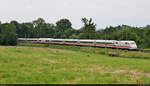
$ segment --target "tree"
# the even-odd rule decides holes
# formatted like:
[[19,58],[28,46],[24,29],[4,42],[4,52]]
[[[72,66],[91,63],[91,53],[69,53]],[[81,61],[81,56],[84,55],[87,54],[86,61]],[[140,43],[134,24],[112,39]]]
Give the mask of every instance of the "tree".
[[45,20],[41,18],[36,19],[38,20],[33,21],[33,25],[34,29],[35,32],[33,32],[37,35],[34,37],[40,38],[42,34],[41,35],[42,30],[45,26]]
[[150,47],[150,25],[147,25],[144,29],[143,27],[144,31],[144,37],[143,40],[144,38],[143,43],[144,46],[141,46],[146,48],[149,47]]
[[4,23],[6,24],[2,24],[1,28],[2,26],[1,30],[0,39],[0,44],[3,45],[17,45],[17,38],[16,29],[14,25],[12,24]]
[[0,20],[0,34],[1,32],[1,25],[2,25]]
[[82,18],[81,20],[84,24],[84,25],[81,29],[81,33],[79,37],[85,39],[95,39],[96,37],[96,25],[93,21],[92,23],[92,18],[89,19],[89,20],[86,18]]
[[66,38],[67,37],[65,33],[65,31],[70,30],[68,29],[72,29],[72,25],[70,21],[67,19],[62,19],[56,22],[55,34],[55,38]]
[[44,38],[53,38],[55,32],[54,31],[55,25],[53,24],[45,23],[43,26],[43,28],[41,32],[41,37]]
[[67,30],[65,30],[64,35],[65,38],[72,38],[72,35],[75,34],[75,29],[71,28]]
[[9,23],[12,24],[15,26],[17,35],[19,37],[21,37],[22,33],[21,34],[22,29],[21,31],[22,27],[21,29],[21,24],[20,24],[16,21],[14,20]]
[[30,38],[34,37],[33,24],[31,23],[22,23],[21,26],[20,37],[25,38]]

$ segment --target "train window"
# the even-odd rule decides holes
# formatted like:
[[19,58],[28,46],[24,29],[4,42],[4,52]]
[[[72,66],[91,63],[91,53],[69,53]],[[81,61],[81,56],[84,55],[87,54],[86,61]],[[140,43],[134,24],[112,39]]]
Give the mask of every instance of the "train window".
[[130,44],[126,42],[125,45],[129,45]]
[[49,42],[49,40],[46,40],[46,42]]
[[118,42],[115,43],[118,44]]
[[135,43],[130,43],[131,45],[135,45]]

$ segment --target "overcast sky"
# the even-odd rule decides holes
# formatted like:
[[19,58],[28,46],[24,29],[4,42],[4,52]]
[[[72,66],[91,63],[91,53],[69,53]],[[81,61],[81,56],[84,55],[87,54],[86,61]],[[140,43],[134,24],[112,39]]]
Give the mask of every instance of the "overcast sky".
[[124,24],[135,26],[140,26],[138,27],[144,26],[148,24],[150,24],[150,0],[0,0],[0,21],[3,22],[8,22],[12,20],[16,20],[20,22],[30,22],[40,17],[45,19],[45,21],[50,23],[54,23],[60,19],[63,18],[68,18],[72,23],[74,28],[78,28],[82,27],[83,23],[82,25],[81,19],[82,17],[93,18],[93,21],[97,24],[97,28],[104,28],[111,25],[114,26]]

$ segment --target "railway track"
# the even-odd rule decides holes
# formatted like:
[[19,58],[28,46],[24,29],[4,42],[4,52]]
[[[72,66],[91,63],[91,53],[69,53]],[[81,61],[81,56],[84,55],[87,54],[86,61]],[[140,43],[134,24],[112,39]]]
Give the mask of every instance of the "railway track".
[[108,43],[107,45],[103,44],[99,44],[87,43],[71,43],[57,42],[40,42],[36,41],[36,42],[31,41],[33,42],[29,41],[31,42],[27,41],[22,41],[19,43],[25,43],[38,44],[46,44],[50,45],[48,44],[62,45],[67,45],[80,46],[88,46],[92,47],[105,48],[117,49],[124,50],[133,51],[146,52],[150,52],[150,50],[146,49],[131,49],[133,50],[129,49],[115,48],[112,46],[113,47],[108,46]]

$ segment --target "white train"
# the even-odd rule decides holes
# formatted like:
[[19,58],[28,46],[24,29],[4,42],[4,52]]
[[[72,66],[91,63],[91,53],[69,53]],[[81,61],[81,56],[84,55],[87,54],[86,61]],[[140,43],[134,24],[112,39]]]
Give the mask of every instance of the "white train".
[[75,45],[90,46],[105,47],[111,48],[115,48],[128,49],[137,49],[137,46],[135,42],[133,41],[124,41],[110,40],[91,40],[77,39],[60,39],[46,38],[18,38],[18,41],[25,42],[29,42],[40,43],[59,44],[71,45]]

